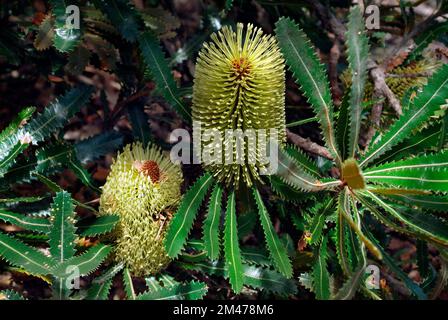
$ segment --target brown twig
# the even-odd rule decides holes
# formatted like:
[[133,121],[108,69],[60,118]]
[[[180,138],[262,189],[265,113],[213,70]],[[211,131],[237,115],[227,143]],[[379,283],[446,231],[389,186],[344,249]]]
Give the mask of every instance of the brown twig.
[[399,101],[395,96],[391,89],[388,86],[385,81],[386,73],[382,65],[379,66],[372,62],[370,71],[370,75],[373,81],[375,89],[381,97],[386,97],[391,106],[395,111],[398,115],[402,115],[402,109],[401,105]]
[[321,156],[330,160],[334,160],[330,152],[324,147],[316,143],[311,141],[310,139],[301,137],[300,135],[293,133],[287,129],[286,131],[288,139],[294,144],[307,151],[314,154]]

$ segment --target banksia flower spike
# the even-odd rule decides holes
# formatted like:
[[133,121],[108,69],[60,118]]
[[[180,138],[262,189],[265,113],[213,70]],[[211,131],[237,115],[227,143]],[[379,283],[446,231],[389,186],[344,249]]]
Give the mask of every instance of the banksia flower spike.
[[169,158],[164,156],[158,148],[154,147],[144,148],[140,142],[125,147],[123,152],[118,155],[112,166],[111,171],[103,188],[103,192],[100,201],[100,211],[102,215],[113,214],[119,214],[120,220],[115,235],[116,240],[115,259],[120,262],[124,262],[137,277],[146,274],[154,274],[160,271],[168,264],[169,260],[163,245],[166,228],[171,217],[171,213],[181,198],[180,187],[183,179],[180,167],[172,163]]
[[[196,66],[193,94],[193,115],[195,135],[201,134],[202,150],[196,150],[218,158],[216,163],[204,163],[205,167],[214,174],[216,178],[228,185],[238,186],[240,182],[250,186],[259,179],[260,170],[263,166],[263,161],[260,161],[263,152],[259,146],[251,147],[249,141],[242,141],[244,153],[243,161],[230,164],[213,148],[217,147],[215,139],[211,140],[205,133],[210,132],[219,133],[222,138],[218,146],[223,153],[231,145],[235,146],[234,137],[226,137],[226,132],[240,130],[245,133],[249,130],[256,131],[262,129],[269,138],[274,138],[278,144],[283,144],[286,138],[285,131],[285,113],[284,109],[285,81],[285,68],[284,61],[274,37],[263,34],[262,30],[249,24],[245,30],[243,24],[239,23],[235,33],[231,28],[226,26],[220,31],[211,36],[212,41],[205,44],[199,55]],[[226,157],[231,156],[236,160],[236,148],[233,146],[233,152],[226,153]],[[277,129],[276,137],[270,134],[269,129]]]

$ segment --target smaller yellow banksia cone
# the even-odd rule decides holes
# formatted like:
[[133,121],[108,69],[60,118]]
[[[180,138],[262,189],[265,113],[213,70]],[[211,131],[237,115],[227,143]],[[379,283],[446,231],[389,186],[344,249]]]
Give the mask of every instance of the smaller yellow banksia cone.
[[103,188],[103,192],[100,201],[100,214],[104,215],[111,214],[119,214],[120,220],[114,235],[116,243],[115,252],[115,259],[119,262],[124,262],[134,275],[139,276],[157,273],[167,266],[170,260],[165,251],[163,242],[167,226],[171,218],[171,214],[179,202],[181,197],[180,189],[183,179],[180,167],[174,164],[157,147],[150,147],[144,148],[140,142],[131,145],[127,145],[117,157],[112,166],[111,171]]

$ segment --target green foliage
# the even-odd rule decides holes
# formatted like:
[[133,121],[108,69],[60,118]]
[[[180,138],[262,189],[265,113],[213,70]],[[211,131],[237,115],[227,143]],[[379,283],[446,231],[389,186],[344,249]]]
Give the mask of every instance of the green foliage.
[[226,263],[229,273],[229,280],[233,290],[238,293],[242,290],[243,286],[242,260],[239,242],[236,214],[235,193],[231,192],[227,201],[227,206],[225,219],[224,242],[224,252]]
[[361,117],[363,97],[364,97],[365,82],[367,74],[367,63],[369,47],[367,38],[365,34],[365,23],[360,8],[357,6],[353,6],[350,11],[347,34],[346,35],[348,52],[347,56],[352,77],[352,82],[349,105],[350,131],[348,146],[348,157],[354,157],[358,145],[358,141],[361,125]]
[[427,84],[414,100],[407,111],[392,126],[379,142],[373,145],[366,154],[360,161],[360,166],[362,167],[377,158],[409,136],[414,130],[419,128],[425,122],[437,111],[445,104],[445,100],[448,95],[448,65],[444,65],[430,78]]
[[109,215],[107,216],[103,216],[93,219],[84,219],[78,222],[76,226],[78,230],[79,235],[83,237],[94,237],[105,234],[111,232],[119,221],[119,215]]
[[270,257],[277,270],[288,278],[292,277],[292,266],[290,261],[285,247],[284,247],[275,231],[275,230],[270,219],[269,214],[261,198],[261,196],[258,190],[253,187],[253,194],[258,207],[259,217],[261,224],[263,228],[266,242],[270,253]]
[[160,89],[163,96],[170,105],[187,121],[191,121],[191,117],[190,113],[182,102],[178,92],[177,87],[166,60],[163,52],[159,45],[157,38],[150,32],[145,32],[140,35],[138,40],[142,55],[155,82]]
[[62,52],[70,52],[76,47],[80,40],[81,36],[81,30],[67,25],[66,21],[69,15],[66,13],[67,5],[66,1],[62,0],[49,0],[50,4],[52,8],[52,12],[55,18],[55,25],[54,36],[53,41],[55,48]]
[[316,299],[322,300],[329,299],[330,295],[330,282],[329,273],[327,269],[327,260],[328,256],[327,249],[327,238],[324,238],[321,244],[317,249],[316,254],[316,260],[313,266],[313,285],[316,295]]
[[[377,298],[377,294],[366,289],[362,282],[366,260],[366,250],[377,260],[393,266],[397,273],[403,273],[365,226],[365,217],[368,211],[383,224],[394,230],[436,245],[447,246],[447,222],[431,212],[446,212],[447,170],[448,161],[444,147],[445,143],[444,122],[437,120],[431,125],[426,124],[433,116],[443,114],[441,107],[448,97],[447,66],[443,66],[428,80],[428,84],[412,99],[402,115],[383,135],[379,134],[365,150],[359,149],[358,142],[363,117],[366,71],[368,52],[368,40],[364,33],[364,23],[358,7],[351,7],[346,40],[349,69],[352,76],[350,92],[344,98],[338,115],[336,143],[333,133],[333,104],[323,69],[306,35],[294,22],[287,18],[281,18],[277,23],[276,33],[281,49],[294,76],[318,117],[326,145],[334,157],[334,163],[340,175],[337,179],[314,176],[307,160],[288,153],[286,149],[279,151],[279,167],[275,178],[270,178],[272,186],[286,201],[304,197],[299,192],[317,192],[331,196],[327,200],[319,199],[301,224],[304,234],[301,241],[312,247],[314,254],[313,272],[300,281],[312,290],[318,299],[352,299],[360,288],[367,296]],[[339,265],[346,278],[343,285],[333,293],[328,265],[333,243]],[[405,280],[406,286],[421,299],[423,293],[409,280]],[[330,204],[337,200],[337,209]],[[296,189],[296,193],[289,191],[287,187]],[[327,220],[336,224],[326,224]],[[280,179],[286,186],[280,184]]]
[[177,257],[184,245],[187,239],[187,237],[193,225],[193,222],[196,216],[200,206],[205,196],[207,191],[211,186],[213,182],[213,177],[207,173],[197,180],[194,185],[190,188],[184,196],[180,205],[171,222],[166,234],[165,243],[165,247],[168,255],[173,258]]
[[52,218],[51,216],[52,224],[49,234],[50,255],[61,263],[68,259],[72,258],[75,252],[76,229],[73,222],[74,220],[74,209],[71,197],[67,192],[61,192],[56,194],[51,208]]
[[210,198],[210,202],[207,216],[204,222],[203,233],[203,239],[208,258],[212,260],[217,260],[220,255],[220,231],[219,229],[220,225],[222,197],[223,189],[216,183]]
[[207,287],[204,283],[195,281],[184,283],[180,283],[166,284],[162,286],[157,282],[153,281],[154,287],[147,291],[138,295],[136,300],[196,300],[200,299],[205,295],[207,291]]
[[24,229],[41,233],[47,233],[50,229],[51,225],[48,219],[42,218],[37,218],[17,213],[11,212],[7,210],[0,208],[0,220],[15,225]]
[[134,9],[131,5],[129,1],[123,0],[113,0],[109,1],[101,0],[93,0],[95,6],[102,12],[106,14],[108,18],[115,27],[119,30],[121,34],[127,41],[132,42],[136,42],[139,32],[140,22],[136,13]]
[[[86,233],[92,236],[110,230],[117,221],[94,221],[91,226],[84,222],[80,236],[77,232],[73,201],[69,193],[61,191],[56,194],[51,205],[51,215],[48,219],[23,216],[0,209],[2,220],[35,232],[44,233],[48,235],[44,242],[48,245],[50,256],[43,254],[38,248],[32,247],[13,237],[4,233],[0,233],[0,256],[13,266],[19,267],[29,274],[42,277],[50,276],[53,290],[53,299],[69,299],[72,288],[67,286],[67,280],[71,277],[88,275],[97,269],[109,254],[112,248],[108,245],[100,244],[92,247],[80,255],[75,255],[76,251],[75,246],[79,237]],[[101,277],[90,290],[88,297],[103,297],[107,295],[111,283],[111,279],[119,270],[113,269]]]
[[305,95],[312,106],[318,118],[326,142],[331,152],[336,159],[340,159],[336,144],[333,125],[333,104],[327,77],[321,64],[306,34],[291,20],[287,18],[281,18],[276,24],[276,34],[282,52],[290,69]]
[[[273,293],[280,296],[286,296],[294,294],[297,292],[297,286],[294,280],[288,279],[281,274],[266,267],[261,266],[258,264],[253,264],[243,263],[242,268],[242,272],[244,285],[250,287]],[[189,270],[193,270],[202,272],[206,274],[228,278],[229,276],[229,270],[223,261],[203,261],[189,264],[182,264],[183,267]]]

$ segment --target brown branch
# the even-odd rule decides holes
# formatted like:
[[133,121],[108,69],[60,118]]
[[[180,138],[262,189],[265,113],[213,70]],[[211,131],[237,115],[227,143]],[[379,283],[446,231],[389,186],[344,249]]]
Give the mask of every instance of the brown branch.
[[314,154],[321,156],[330,160],[333,160],[333,158],[329,151],[324,147],[314,142],[313,142],[309,139],[304,138],[297,134],[293,133],[287,129],[286,131],[288,139],[294,144],[307,151]]
[[400,103],[398,99],[397,99],[392,91],[385,82],[386,74],[383,66],[379,66],[374,63],[373,62],[373,66],[370,70],[370,75],[373,81],[375,89],[378,93],[380,95],[386,98],[392,107],[398,115],[402,115],[402,108]]

